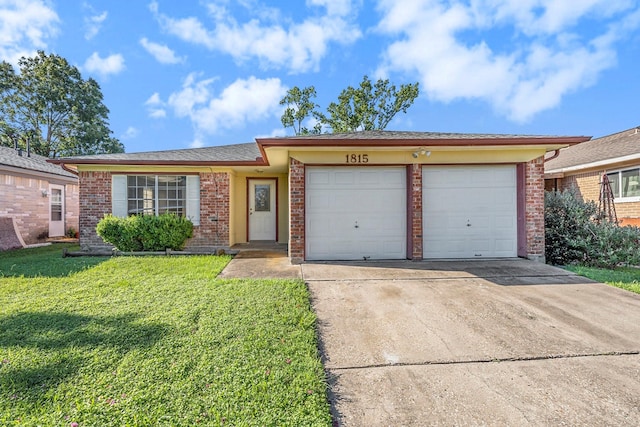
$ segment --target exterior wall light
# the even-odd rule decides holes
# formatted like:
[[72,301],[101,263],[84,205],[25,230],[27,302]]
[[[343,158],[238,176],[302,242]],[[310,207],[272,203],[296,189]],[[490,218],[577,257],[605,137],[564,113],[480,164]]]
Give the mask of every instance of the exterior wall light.
[[431,155],[431,154],[432,153],[424,148],[420,148],[420,149],[412,153],[412,157],[417,159],[420,155],[428,157]]

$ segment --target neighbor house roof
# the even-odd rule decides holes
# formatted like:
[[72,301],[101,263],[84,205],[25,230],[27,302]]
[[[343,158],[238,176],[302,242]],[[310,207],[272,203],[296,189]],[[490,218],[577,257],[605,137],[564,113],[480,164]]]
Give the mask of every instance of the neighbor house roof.
[[568,172],[626,162],[636,159],[640,161],[640,128],[633,128],[618,133],[595,139],[562,149],[557,157],[545,163],[545,173],[549,173]]
[[25,172],[33,172],[57,175],[63,177],[77,179],[76,175],[63,169],[61,166],[47,162],[47,158],[39,155],[22,150],[17,150],[13,148],[1,146],[0,149],[0,167],[5,167],[2,169],[11,169],[16,171],[21,170]]

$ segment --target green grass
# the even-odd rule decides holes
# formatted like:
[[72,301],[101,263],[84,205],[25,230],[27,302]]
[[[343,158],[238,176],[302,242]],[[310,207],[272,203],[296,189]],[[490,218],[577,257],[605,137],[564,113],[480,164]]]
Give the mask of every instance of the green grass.
[[604,283],[633,292],[640,294],[640,268],[617,268],[613,270],[580,266],[568,266],[567,268],[571,271],[596,281]]
[[57,243],[49,246],[14,250],[10,251],[0,252],[0,278],[5,277],[36,277],[40,276],[55,277],[60,277],[67,276],[98,264],[109,258],[101,257],[74,257],[62,258],[62,252],[64,248],[70,251],[78,251],[80,246],[66,243]]
[[30,249],[40,265],[36,270],[31,264],[31,252],[15,251],[0,258],[1,271],[11,265],[11,277],[0,277],[0,425],[93,426],[181,426],[192,425],[331,426],[323,369],[317,353],[315,323],[304,282],[296,280],[220,280],[215,277],[231,258],[210,256],[150,257],[121,257],[110,259],[62,259],[57,250]]

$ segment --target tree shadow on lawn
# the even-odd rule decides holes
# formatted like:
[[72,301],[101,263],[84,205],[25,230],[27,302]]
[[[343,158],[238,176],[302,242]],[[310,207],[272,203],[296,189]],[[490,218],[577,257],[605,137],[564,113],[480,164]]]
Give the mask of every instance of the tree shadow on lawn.
[[74,249],[77,246],[66,244],[57,244],[52,246],[33,248],[26,248],[0,252],[0,279],[4,277],[23,277],[27,278],[44,277],[67,277],[73,274],[93,267],[111,258],[109,257],[63,257],[63,249]]
[[113,350],[123,355],[132,350],[150,347],[162,337],[167,327],[159,323],[148,325],[137,324],[138,316],[131,314],[115,316],[91,316],[63,313],[30,312],[0,318],[0,351],[9,347],[41,350],[43,358],[27,366],[20,366],[17,361],[7,360],[0,360],[0,398],[25,399],[35,402],[49,389],[55,387],[66,379],[77,373],[87,361],[96,355],[92,351],[99,348]]

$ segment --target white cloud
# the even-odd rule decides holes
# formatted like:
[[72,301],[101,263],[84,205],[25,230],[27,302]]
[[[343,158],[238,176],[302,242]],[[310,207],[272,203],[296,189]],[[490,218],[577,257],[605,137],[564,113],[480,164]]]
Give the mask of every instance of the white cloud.
[[352,0],[307,0],[307,4],[321,7],[326,8],[328,15],[347,16],[353,9]]
[[[285,26],[279,22],[267,23],[255,18],[241,24],[222,7],[215,5],[208,5],[209,13],[214,22],[214,29],[207,29],[199,19],[192,17],[177,19],[159,13],[157,3],[152,3],[150,8],[165,30],[185,41],[203,46],[211,50],[217,50],[230,55],[237,61],[244,61],[256,57],[264,68],[287,68],[292,72],[303,72],[311,70],[317,70],[321,59],[326,55],[330,43],[351,44],[361,36],[360,30],[352,25],[344,16],[351,10],[350,2],[346,1],[312,0],[313,4],[325,7],[328,11],[327,15],[307,19],[299,23],[293,23]],[[262,19],[268,14],[260,13]],[[272,17],[278,15],[271,12]]]
[[108,11],[101,12],[103,13],[90,16],[84,18],[85,34],[85,39],[89,40],[96,36],[99,32],[101,28],[103,23],[108,17]]
[[140,43],[146,51],[150,54],[159,62],[165,64],[175,64],[184,62],[184,58],[177,56],[174,51],[167,46],[149,41],[147,38],[141,38]]
[[555,34],[573,26],[586,16],[595,18],[612,16],[619,12],[632,8],[634,4],[634,0],[496,0],[472,0],[471,4],[485,22],[502,23],[509,23],[514,22],[520,30],[529,35],[538,34]]
[[56,36],[58,32],[59,17],[46,1],[39,0],[1,0],[0,5],[0,60],[4,60],[15,65],[22,56],[33,56],[36,49],[46,49],[48,39]]
[[145,106],[147,106],[149,113],[150,118],[158,119],[166,117],[165,103],[161,100],[159,95],[156,91],[145,103]]
[[124,57],[120,54],[113,54],[107,57],[103,58],[95,51],[85,62],[83,69],[87,71],[87,72],[96,74],[103,77],[106,77],[110,75],[119,73],[125,69]]
[[122,135],[120,139],[126,140],[134,138],[139,134],[139,130],[134,127],[130,126],[130,128],[129,126],[123,135]]
[[283,127],[279,127],[272,130],[270,133],[257,135],[256,134],[255,139],[264,138],[282,137],[287,136],[287,131]]
[[[565,0],[472,0],[470,4],[452,3],[442,0],[408,0],[401,3],[390,0],[379,0],[379,8],[384,16],[379,25],[379,31],[396,38],[386,49],[383,63],[377,73],[384,75],[394,71],[418,74],[422,90],[431,100],[447,102],[460,99],[479,99],[488,102],[500,113],[515,121],[522,122],[529,120],[538,113],[557,106],[565,95],[594,83],[602,71],[616,65],[615,45],[623,34],[617,22],[603,18],[626,10],[631,2],[624,0],[587,0],[580,2]],[[605,25],[590,28],[590,32],[601,32],[590,39],[578,33],[577,23],[586,18],[604,20]],[[506,44],[499,38],[504,36],[506,27],[512,31],[512,39]],[[475,39],[469,38],[472,31],[480,35]],[[624,17],[629,27],[629,18]]]
[[202,141],[206,135],[216,134],[221,130],[241,127],[248,123],[254,122],[277,115],[281,110],[279,101],[285,94],[287,89],[278,78],[260,79],[253,77],[246,79],[238,79],[225,88],[216,96],[213,92],[212,86],[215,79],[211,78],[199,80],[199,75],[191,74],[186,78],[181,90],[170,95],[167,103],[178,117],[188,117],[193,124],[196,135],[196,141]]

